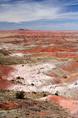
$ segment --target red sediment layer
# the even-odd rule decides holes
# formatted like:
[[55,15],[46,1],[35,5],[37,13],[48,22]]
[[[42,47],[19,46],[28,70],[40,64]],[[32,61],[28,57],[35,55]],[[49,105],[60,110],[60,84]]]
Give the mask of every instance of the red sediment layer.
[[66,71],[70,72],[78,70],[78,62],[76,61],[72,61],[62,66],[62,69]]
[[18,104],[19,103],[13,102],[7,101],[9,102],[0,103],[0,108],[2,109],[9,110],[18,108],[20,105]]
[[8,76],[8,75],[12,70],[13,72],[13,68],[9,66],[4,65],[0,65],[0,74],[3,75]]
[[78,58],[78,54],[74,52],[78,51],[77,50],[71,49],[67,49],[63,48],[65,49],[61,48],[59,48],[53,47],[55,48],[51,47],[47,47],[45,48],[41,47],[37,47],[35,48],[24,50],[20,50],[19,52],[19,50],[16,52],[26,54],[31,53],[29,54],[37,53],[37,55],[41,56],[39,55],[43,55],[39,53],[43,53],[44,56],[52,56],[60,58]]
[[67,99],[63,97],[59,96],[54,96],[50,95],[47,97],[48,101],[50,101],[54,102],[58,104],[64,108],[69,110],[71,113],[76,113],[74,112],[78,111],[78,101],[76,100]]
[[14,71],[13,70],[13,68],[5,65],[0,65],[0,89],[6,89],[13,84],[11,82],[7,80],[8,75],[9,77],[10,72]]
[[6,89],[12,85],[13,84],[9,81],[4,79],[0,79],[0,89]]
[[[17,51],[17,52],[26,53],[33,53],[46,52],[62,52],[66,51],[69,52],[73,52],[74,50],[75,49],[67,49],[63,48],[65,49],[61,48],[59,48],[53,47],[55,48],[51,47],[47,47],[45,48],[41,47],[37,47],[35,48],[34,48],[26,50]],[[75,50],[75,51],[76,51],[77,50]]]

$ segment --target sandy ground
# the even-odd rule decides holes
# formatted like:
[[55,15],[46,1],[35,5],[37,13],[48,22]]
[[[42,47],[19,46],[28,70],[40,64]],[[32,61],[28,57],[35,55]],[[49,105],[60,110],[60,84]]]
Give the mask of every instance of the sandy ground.
[[[77,83],[78,83],[78,80],[75,81],[71,83],[64,83],[54,84],[54,81],[57,79],[53,77],[47,75],[47,73],[56,67],[56,64],[52,62],[46,62],[33,65],[35,64],[29,65],[30,64],[20,65],[13,66],[13,67],[15,71],[11,72],[8,77],[7,79],[11,81],[14,81],[15,83],[15,85],[10,86],[9,89],[12,90],[20,90],[20,91],[22,90],[26,92],[33,92],[31,91],[40,92],[44,92],[42,91],[49,92],[51,94],[55,94],[58,90],[59,95],[70,97],[72,97],[72,95],[76,93],[77,95],[78,88],[78,84],[74,84]],[[20,79],[19,80],[16,78],[20,77]]]
[[[24,79],[19,81],[23,82],[22,83],[22,85],[18,84],[14,86],[11,88],[9,89],[19,90],[23,90],[28,92],[29,91],[40,91],[40,88],[45,85],[50,83],[52,79],[52,77],[46,75],[46,73],[56,67],[55,66],[55,65],[51,63],[43,63],[45,64],[41,63],[39,64],[33,65],[29,65],[27,64],[23,66],[24,65],[20,65],[14,66],[15,71],[10,73],[9,78],[8,76],[8,80],[10,80],[15,79],[13,80],[17,81],[16,78],[20,76],[20,77]],[[34,86],[31,85],[33,82]]]

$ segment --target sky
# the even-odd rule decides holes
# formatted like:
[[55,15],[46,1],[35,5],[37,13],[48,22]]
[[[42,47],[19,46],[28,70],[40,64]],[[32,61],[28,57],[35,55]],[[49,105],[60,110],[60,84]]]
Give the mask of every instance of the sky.
[[25,29],[42,30],[78,30],[78,0],[0,0],[0,30],[5,30],[10,29],[8,30],[15,29],[21,29],[19,28]]

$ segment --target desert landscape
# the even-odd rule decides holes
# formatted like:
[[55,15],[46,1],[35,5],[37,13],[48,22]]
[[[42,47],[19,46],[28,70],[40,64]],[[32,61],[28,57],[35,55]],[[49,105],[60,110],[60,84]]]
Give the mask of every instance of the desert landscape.
[[0,118],[78,118],[78,31],[45,31],[33,30],[23,29],[19,29],[17,30],[8,30],[0,31]]

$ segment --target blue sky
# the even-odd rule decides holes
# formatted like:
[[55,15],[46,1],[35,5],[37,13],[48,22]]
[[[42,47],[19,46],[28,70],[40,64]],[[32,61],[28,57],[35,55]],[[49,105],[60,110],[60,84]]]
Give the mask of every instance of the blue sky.
[[16,29],[23,28],[27,29],[42,30],[78,30],[78,0],[0,0],[0,28],[1,30],[10,29]]

